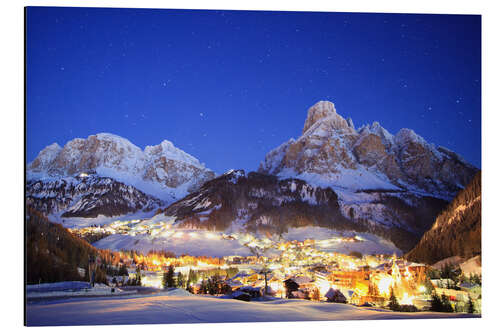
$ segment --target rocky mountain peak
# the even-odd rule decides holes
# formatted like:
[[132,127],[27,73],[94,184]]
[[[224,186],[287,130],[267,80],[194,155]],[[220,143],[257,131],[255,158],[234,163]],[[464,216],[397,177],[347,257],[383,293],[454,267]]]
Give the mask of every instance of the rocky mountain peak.
[[31,164],[31,168],[36,171],[41,171],[47,168],[54,160],[57,156],[57,155],[61,150],[62,149],[57,143],[53,143],[42,150]]
[[204,182],[214,177],[214,173],[208,169],[194,157],[175,147],[172,142],[165,140],[157,146],[147,146],[144,151],[126,139],[110,133],[100,133],[84,139],[77,138],[70,141],[62,148],[55,144],[49,146],[40,152],[36,159],[27,166],[28,179],[37,179],[72,176],[79,173],[95,173],[100,176],[109,177],[134,186],[146,193],[154,195],[167,201],[180,198],[192,190],[197,188]]
[[395,137],[395,141],[400,145],[404,145],[409,143],[412,142],[412,143],[427,144],[427,143],[422,137],[417,134],[411,129],[405,128],[401,128],[403,129],[399,130]]
[[163,157],[166,159],[183,163],[188,163],[200,168],[205,168],[204,164],[200,163],[200,161],[191,155],[174,146],[172,142],[168,140],[163,140],[159,145],[151,146],[147,146],[144,151],[146,155],[158,157]]
[[340,121],[344,121],[347,127],[347,122],[341,117],[336,113],[335,107],[333,103],[328,101],[320,101],[316,103],[316,104],[309,108],[307,116],[302,133],[306,133],[310,128],[320,120],[329,119],[335,119]]
[[309,108],[302,135],[296,140],[291,140],[268,153],[258,171],[284,177],[297,177],[323,186],[336,186],[354,189],[389,189],[394,190],[409,189],[421,191],[447,198],[453,197],[457,191],[470,181],[477,169],[463,160],[460,156],[446,149],[428,143],[411,129],[403,128],[394,136],[377,122],[362,127],[358,130],[354,129],[352,120],[347,121],[336,111],[333,102],[321,101]]

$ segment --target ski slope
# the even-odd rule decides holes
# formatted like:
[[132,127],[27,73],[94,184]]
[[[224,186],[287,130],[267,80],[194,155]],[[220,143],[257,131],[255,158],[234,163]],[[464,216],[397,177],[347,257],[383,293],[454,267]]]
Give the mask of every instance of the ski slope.
[[181,323],[252,322],[281,321],[315,321],[348,320],[399,319],[477,317],[477,315],[437,313],[426,312],[410,313],[400,313],[387,310],[370,308],[360,308],[352,305],[299,300],[277,299],[265,302],[245,302],[236,300],[194,295],[186,296],[174,290],[150,296],[127,296],[111,298],[104,297],[95,298],[60,300],[52,302],[27,303],[27,325],[32,326],[89,325],[157,324]]

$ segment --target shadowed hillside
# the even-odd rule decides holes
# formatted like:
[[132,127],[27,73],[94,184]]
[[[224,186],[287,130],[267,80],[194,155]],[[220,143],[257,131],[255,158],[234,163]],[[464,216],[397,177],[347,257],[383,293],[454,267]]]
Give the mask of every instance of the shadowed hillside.
[[481,254],[481,172],[478,172],[470,183],[461,191],[457,195],[444,211],[439,214],[432,228],[426,232],[418,244],[406,256],[408,260],[432,264],[442,259],[454,256],[459,256],[466,259]]

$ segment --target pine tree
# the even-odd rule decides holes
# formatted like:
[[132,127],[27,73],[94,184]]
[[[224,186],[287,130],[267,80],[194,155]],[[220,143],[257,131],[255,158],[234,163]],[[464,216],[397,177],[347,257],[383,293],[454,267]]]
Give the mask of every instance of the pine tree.
[[446,295],[442,294],[441,297],[442,307],[442,311],[445,312],[453,312],[453,308],[450,302],[448,297]]
[[174,266],[172,265],[170,265],[168,269],[163,275],[162,285],[164,289],[173,287],[175,286],[174,275]]
[[441,300],[438,295],[434,292],[432,293],[432,297],[430,311],[438,312],[442,312],[443,310],[443,305]]
[[180,288],[184,288],[185,283],[184,278],[184,277],[181,272],[179,272],[177,278],[177,287]]
[[468,298],[469,299],[467,305],[467,313],[471,314],[475,312],[474,304],[471,297],[470,298],[470,294]]
[[392,287],[391,289],[391,293],[390,295],[388,307],[393,311],[399,311],[400,307],[400,305],[394,293],[394,291]]

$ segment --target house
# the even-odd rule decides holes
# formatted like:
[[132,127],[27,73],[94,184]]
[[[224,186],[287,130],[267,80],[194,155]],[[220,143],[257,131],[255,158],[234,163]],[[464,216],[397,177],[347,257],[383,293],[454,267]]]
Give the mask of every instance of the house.
[[290,278],[284,281],[286,292],[286,297],[289,298],[293,298],[293,293],[294,291],[298,291],[299,287],[299,284],[294,281],[294,280]]
[[310,289],[314,287],[314,284],[312,279],[306,276],[297,276],[291,279],[299,285],[299,289]]
[[343,295],[341,291],[337,289],[330,288],[324,296],[327,300],[327,302],[343,303],[347,303],[347,298]]
[[455,283],[453,280],[449,279],[431,279],[431,284],[432,284],[434,288],[448,288],[455,285]]
[[251,296],[248,294],[244,292],[238,290],[238,291],[233,292],[231,295],[232,299],[235,299],[248,302],[251,300]]
[[239,291],[247,294],[250,295],[251,298],[257,298],[262,296],[262,292],[261,288],[248,286],[242,286],[244,287],[240,287],[237,291]]

